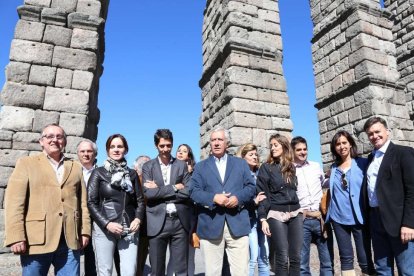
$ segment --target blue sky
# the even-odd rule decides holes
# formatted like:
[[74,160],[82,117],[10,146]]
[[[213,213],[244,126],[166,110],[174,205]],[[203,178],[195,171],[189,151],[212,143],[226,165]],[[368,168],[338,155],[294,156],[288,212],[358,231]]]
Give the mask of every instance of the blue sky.
[[[111,1],[105,30],[106,46],[103,76],[100,81],[99,104],[101,115],[97,144],[100,150],[99,163],[106,156],[104,152],[105,142],[108,136],[114,133],[121,133],[126,136],[130,149],[127,161],[132,162],[137,155],[145,154],[154,157],[156,152],[153,142],[153,134],[157,128],[169,128],[173,131],[175,147],[184,142],[192,147],[198,160],[199,152],[199,117],[201,113],[201,91],[198,85],[202,70],[201,33],[205,1],[201,0],[152,1],[148,0],[125,0],[123,1]],[[284,67],[291,107],[291,115],[294,125],[294,134],[307,137],[311,160],[320,161],[320,153],[317,111],[314,107],[315,99],[311,53],[312,25],[308,1],[288,0],[281,0],[279,4],[284,52]],[[8,56],[15,25],[18,19],[16,7],[23,4],[23,0],[1,0],[0,5],[0,68],[5,68],[9,61]],[[0,77],[0,83],[4,84],[5,78],[4,72]]]

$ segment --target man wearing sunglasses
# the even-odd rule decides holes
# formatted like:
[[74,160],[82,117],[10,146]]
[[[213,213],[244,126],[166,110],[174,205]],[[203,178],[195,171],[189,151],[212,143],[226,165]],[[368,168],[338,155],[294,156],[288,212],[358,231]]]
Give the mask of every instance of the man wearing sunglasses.
[[367,170],[364,185],[365,198],[369,212],[369,218],[377,275],[394,275],[394,261],[397,265],[399,275],[413,275],[414,271],[414,160],[414,150],[409,147],[394,144],[390,140],[390,131],[385,120],[379,117],[372,117],[366,121],[364,128],[369,140],[374,147],[374,151],[369,156],[368,160],[370,164]]
[[142,178],[145,196],[147,200],[146,214],[147,220],[147,235],[149,239],[149,252],[152,276],[165,276],[165,263],[167,246],[170,245],[171,259],[175,275],[180,276],[187,276],[187,261],[191,211],[191,207],[187,184],[190,178],[186,163],[171,156],[171,152],[173,145],[173,135],[169,129],[158,129],[154,135],[154,142],[158,152],[158,156],[144,164],[142,168]]

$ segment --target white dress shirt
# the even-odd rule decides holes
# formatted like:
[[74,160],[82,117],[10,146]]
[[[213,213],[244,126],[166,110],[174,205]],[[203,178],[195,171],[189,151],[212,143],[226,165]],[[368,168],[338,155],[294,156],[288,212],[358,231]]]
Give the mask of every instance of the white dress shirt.
[[367,173],[368,191],[368,195],[369,203],[370,207],[378,207],[378,202],[376,194],[376,186],[377,178],[379,170],[381,164],[385,153],[390,143],[389,139],[380,149],[376,150],[373,151],[374,158],[373,159],[368,168]]
[[65,173],[64,166],[64,161],[66,158],[63,154],[59,162],[57,162],[52,158],[48,155],[46,155],[48,160],[52,167],[56,175],[59,184],[60,183],[61,183],[63,179],[64,171]]
[[218,158],[214,156],[215,163],[219,172],[222,182],[224,182],[225,175],[227,163],[227,155],[226,153],[223,157],[219,158]]
[[318,162],[306,161],[302,164],[295,164],[296,170],[296,175],[298,180],[297,193],[300,203],[301,208],[304,210],[314,211],[318,211],[320,203],[322,196],[322,187],[324,180],[324,175]]
[[[166,186],[171,184],[170,182],[171,166],[173,161],[172,157],[170,160],[168,164],[166,165],[162,162],[160,158],[158,156],[158,160],[161,168],[162,178],[163,176],[164,185]],[[167,203],[166,210],[167,213],[173,213],[178,212],[174,203]],[[172,183],[172,185],[175,185],[175,183]]]
[[82,167],[83,176],[86,187],[87,187],[89,178],[90,178],[92,172],[95,168],[95,166],[92,166],[91,169],[88,169],[83,166]]

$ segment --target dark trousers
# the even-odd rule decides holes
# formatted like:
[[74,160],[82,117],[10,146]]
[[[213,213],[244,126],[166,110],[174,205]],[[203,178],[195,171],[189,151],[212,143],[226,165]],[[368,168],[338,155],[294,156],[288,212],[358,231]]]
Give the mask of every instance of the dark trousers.
[[363,225],[345,225],[332,221],[332,224],[336,238],[338,246],[341,264],[341,270],[345,271],[354,269],[354,256],[351,238],[351,233],[353,237],[355,244],[358,262],[362,272],[366,274],[374,274],[375,270],[373,265],[372,258],[370,243],[370,239],[368,234]]
[[378,208],[371,208],[370,213],[370,226],[373,246],[377,275],[394,275],[394,259],[396,263],[399,275],[408,276],[414,275],[414,242],[412,241],[405,244],[402,243],[400,237],[392,237],[385,231]]
[[165,276],[165,267],[167,246],[169,245],[171,254],[170,259],[173,263],[174,272],[176,276],[186,276],[188,267],[187,263],[189,242],[188,238],[189,236],[183,227],[178,217],[166,217],[163,228],[158,235],[149,238],[149,252],[151,268],[151,276]]
[[87,247],[84,248],[84,268],[85,276],[95,276],[97,275],[95,263],[95,254],[93,249],[92,240],[90,240],[87,246]]
[[275,275],[282,276],[288,275],[295,276],[300,276],[300,267],[301,251],[303,240],[303,217],[301,213],[296,217],[292,218],[286,222],[282,222],[271,218],[267,220],[270,228],[271,235],[270,239],[273,246],[276,262]]

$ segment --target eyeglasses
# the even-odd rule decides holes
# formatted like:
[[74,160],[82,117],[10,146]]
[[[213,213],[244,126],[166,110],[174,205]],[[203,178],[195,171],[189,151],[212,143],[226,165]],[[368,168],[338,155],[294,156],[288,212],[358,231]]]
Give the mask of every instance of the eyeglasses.
[[341,185],[344,190],[347,190],[348,188],[348,183],[346,178],[346,174],[344,173],[342,173],[341,180]]
[[61,140],[65,139],[65,137],[61,135],[43,135],[42,138],[46,138],[46,140],[51,141],[55,139],[56,138],[57,140]]

